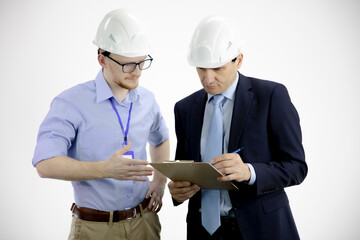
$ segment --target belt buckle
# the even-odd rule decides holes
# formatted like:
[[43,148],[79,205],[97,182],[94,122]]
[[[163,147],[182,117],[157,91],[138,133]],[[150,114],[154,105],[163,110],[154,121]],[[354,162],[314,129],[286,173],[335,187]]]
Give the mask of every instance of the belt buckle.
[[132,210],[133,215],[130,217],[126,218],[126,220],[128,220],[136,218],[137,210],[136,212],[136,207],[132,208],[128,208],[126,209],[125,207],[125,210]]

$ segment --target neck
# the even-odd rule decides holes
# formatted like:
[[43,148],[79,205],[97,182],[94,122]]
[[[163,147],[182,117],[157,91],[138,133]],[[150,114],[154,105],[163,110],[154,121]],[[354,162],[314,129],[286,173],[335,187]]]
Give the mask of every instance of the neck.
[[128,89],[125,89],[121,87],[116,85],[117,86],[112,87],[111,85],[110,87],[113,94],[116,98],[123,102],[125,99],[129,91]]

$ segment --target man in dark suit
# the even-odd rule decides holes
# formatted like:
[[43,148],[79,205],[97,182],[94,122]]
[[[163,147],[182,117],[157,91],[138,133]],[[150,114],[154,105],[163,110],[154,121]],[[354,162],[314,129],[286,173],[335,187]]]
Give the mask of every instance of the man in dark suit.
[[[232,181],[239,190],[212,190],[220,193],[220,212],[216,213],[220,226],[215,225],[214,231],[204,227],[207,219],[202,217],[206,210],[202,203],[205,193],[198,186],[188,182],[176,182],[170,181],[168,185],[174,204],[178,205],[189,199],[187,219],[187,239],[295,239],[299,237],[284,188],[302,183],[307,174],[307,170],[298,115],[285,87],[278,83],[247,77],[238,72],[244,58],[239,47],[236,30],[228,19],[216,16],[208,16],[200,22],[193,35],[188,56],[189,63],[196,67],[199,77],[204,88],[179,101],[175,106],[175,123],[177,139],[176,159],[181,160],[210,161],[224,176],[217,180],[222,181]],[[224,96],[220,106],[222,114],[222,152],[211,159],[206,159],[205,155],[209,149],[210,135],[213,130],[211,120],[215,105],[211,104],[212,98],[218,95]],[[240,148],[244,149],[237,153],[231,153]]]

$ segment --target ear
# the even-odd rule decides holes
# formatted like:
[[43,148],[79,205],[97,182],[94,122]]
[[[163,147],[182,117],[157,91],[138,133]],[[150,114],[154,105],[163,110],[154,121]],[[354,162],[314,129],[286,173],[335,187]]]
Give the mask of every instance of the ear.
[[101,54],[98,54],[98,61],[99,63],[103,68],[107,65],[105,60],[105,56]]
[[237,67],[237,69],[241,69],[240,68],[242,64],[243,59],[243,55],[241,52],[237,57],[236,63]]

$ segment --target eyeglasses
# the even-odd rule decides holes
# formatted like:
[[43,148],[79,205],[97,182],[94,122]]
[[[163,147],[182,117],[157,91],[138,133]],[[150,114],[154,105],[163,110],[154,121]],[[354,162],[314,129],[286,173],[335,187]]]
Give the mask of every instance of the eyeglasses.
[[148,54],[149,59],[146,59],[140,62],[136,63],[130,63],[122,64],[117,61],[108,55],[110,55],[110,52],[104,52],[101,54],[110,59],[121,66],[122,66],[122,71],[125,73],[130,73],[134,71],[135,71],[136,67],[138,66],[140,70],[144,70],[148,69],[151,65],[153,58],[149,55]]

